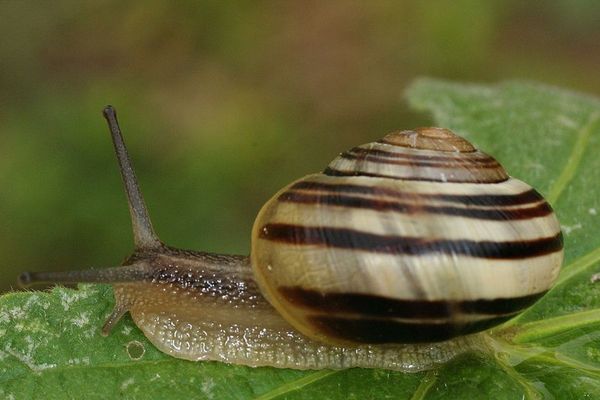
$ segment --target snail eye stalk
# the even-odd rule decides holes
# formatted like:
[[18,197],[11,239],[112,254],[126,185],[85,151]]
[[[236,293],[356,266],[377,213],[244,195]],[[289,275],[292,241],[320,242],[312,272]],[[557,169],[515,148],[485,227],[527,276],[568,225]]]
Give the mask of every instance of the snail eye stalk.
[[163,245],[154,231],[143,197],[136,178],[134,170],[123,139],[117,118],[116,110],[112,106],[108,105],[103,109],[103,114],[108,124],[118,162],[128,201],[131,218],[134,237],[134,241],[136,250],[143,249],[154,249],[159,248]]

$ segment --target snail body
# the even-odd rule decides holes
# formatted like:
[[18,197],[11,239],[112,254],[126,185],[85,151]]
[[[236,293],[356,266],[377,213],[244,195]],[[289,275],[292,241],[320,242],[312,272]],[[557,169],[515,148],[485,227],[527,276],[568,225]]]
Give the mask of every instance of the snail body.
[[424,128],[393,133],[378,141],[354,148],[336,157],[322,173],[305,176],[282,189],[262,207],[253,225],[251,257],[181,250],[164,245],[154,233],[119,130],[114,109],[105,108],[130,205],[136,250],[121,267],[73,272],[24,273],[20,279],[25,285],[37,282],[113,282],[116,306],[102,330],[106,335],[126,311],[154,345],[170,355],[191,360],[215,360],[254,366],[271,366],[302,369],[364,367],[419,371],[447,361],[462,351],[481,345],[477,333],[510,319],[535,302],[551,287],[559,272],[563,254],[560,227],[554,213],[543,197],[528,185],[509,176],[498,162],[446,128]]

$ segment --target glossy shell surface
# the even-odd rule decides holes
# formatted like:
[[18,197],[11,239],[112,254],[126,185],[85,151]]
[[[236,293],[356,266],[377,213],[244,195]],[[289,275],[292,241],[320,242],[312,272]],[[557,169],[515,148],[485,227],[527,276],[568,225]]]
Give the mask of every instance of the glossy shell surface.
[[390,134],[381,140],[351,149],[333,160],[323,173],[306,176],[283,189],[265,204],[254,223],[251,257],[254,275],[263,293],[275,308],[300,332],[318,341],[336,344],[371,343],[411,343],[440,341],[486,329],[509,319],[533,303],[547,291],[557,277],[563,257],[560,227],[551,208],[538,192],[525,183],[509,176],[495,159],[476,149],[464,139],[445,129],[423,128]]

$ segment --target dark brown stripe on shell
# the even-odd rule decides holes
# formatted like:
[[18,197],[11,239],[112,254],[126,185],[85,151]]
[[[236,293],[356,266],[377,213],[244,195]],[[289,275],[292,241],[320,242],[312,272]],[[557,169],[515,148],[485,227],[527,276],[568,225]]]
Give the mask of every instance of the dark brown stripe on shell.
[[354,160],[368,162],[370,163],[408,166],[416,168],[426,167],[440,169],[446,169],[450,170],[459,168],[476,170],[477,169],[503,169],[497,162],[493,163],[481,163],[476,159],[471,159],[449,158],[447,162],[425,161],[421,161],[416,159],[398,160],[375,156],[368,153],[357,155],[350,153],[343,153],[339,157],[349,160]]
[[356,250],[378,253],[416,255],[435,253],[454,255],[464,255],[477,258],[498,259],[523,259],[545,255],[561,250],[563,246],[562,234],[560,232],[554,236],[531,240],[495,242],[491,241],[428,239],[416,237],[407,237],[384,235],[369,233],[346,228],[321,227],[317,226],[304,226],[274,223],[264,225],[260,232],[259,237],[266,240],[292,244],[300,246],[309,245]]
[[501,221],[510,220],[520,220],[529,219],[546,216],[552,213],[552,210],[548,204],[544,202],[532,207],[519,208],[515,209],[490,208],[486,209],[470,208],[464,208],[448,206],[432,206],[424,204],[419,204],[386,200],[382,200],[341,194],[310,194],[288,191],[279,196],[278,200],[284,202],[289,202],[305,204],[316,204],[330,206],[365,209],[377,211],[390,211],[408,214],[428,213],[486,220],[497,220]]
[[476,156],[471,153],[456,153],[458,156],[439,156],[418,154],[414,151],[410,153],[401,153],[388,151],[377,149],[372,149],[361,147],[356,147],[343,154],[352,154],[360,159],[369,158],[372,156],[392,159],[397,160],[413,160],[421,162],[438,162],[450,163],[458,160],[461,161],[466,159],[470,163],[499,165],[499,163],[492,157],[484,153],[478,152]]
[[508,177],[501,177],[494,179],[489,178],[484,181],[480,181],[471,179],[466,179],[454,178],[450,176],[446,176],[445,178],[440,177],[439,179],[435,178],[413,177],[398,176],[374,173],[357,170],[358,171],[343,171],[327,167],[322,173],[328,176],[344,176],[348,177],[355,176],[360,176],[395,179],[410,181],[442,182],[461,183],[499,183],[508,180]]
[[320,332],[340,339],[355,342],[376,344],[381,343],[424,343],[444,341],[459,336],[482,331],[497,325],[511,318],[511,316],[503,316],[469,322],[452,321],[441,323],[408,323],[390,319],[355,319],[316,315],[308,317],[309,322]]
[[370,317],[385,317],[439,319],[452,317],[458,313],[467,314],[485,314],[489,315],[514,314],[531,305],[546,293],[545,292],[511,298],[484,299],[455,301],[433,300],[396,299],[382,296],[354,293],[325,293],[315,290],[295,286],[293,287],[280,287],[279,291],[285,299],[296,306],[319,312],[335,314],[360,314]]
[[403,199],[417,197],[427,199],[464,204],[466,206],[508,206],[521,205],[538,202],[545,199],[537,192],[533,189],[517,194],[492,195],[484,194],[466,195],[450,194],[405,193],[389,188],[349,184],[333,184],[309,181],[300,181],[289,187],[293,189],[319,191],[331,191],[365,195],[397,197]]

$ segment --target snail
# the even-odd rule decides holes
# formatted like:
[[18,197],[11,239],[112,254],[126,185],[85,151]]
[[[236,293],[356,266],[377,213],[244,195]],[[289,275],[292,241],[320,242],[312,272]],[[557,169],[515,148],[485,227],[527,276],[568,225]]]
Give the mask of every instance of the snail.
[[339,155],[320,173],[305,176],[280,190],[260,210],[253,226],[251,256],[227,255],[177,249],[163,244],[153,230],[120,130],[115,109],[108,105],[103,112],[110,130],[128,200],[136,250],[121,266],[97,270],[22,273],[19,279],[23,286],[39,283],[105,282],[113,284],[116,304],[101,331],[106,336],[126,312],[156,348],[179,359],[214,360],[245,365],[305,369],[364,367],[416,371],[433,367],[478,344],[477,333],[498,325],[522,312],[547,292],[557,277],[564,256],[561,229],[552,208],[534,188],[510,176],[497,161],[448,129],[431,127],[390,133],[380,140],[353,148]]

